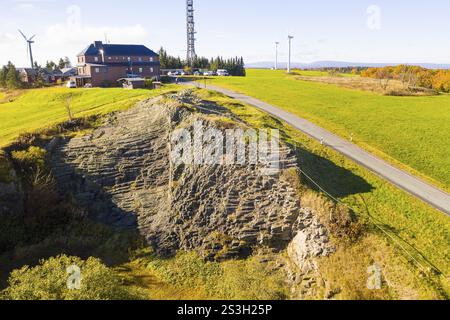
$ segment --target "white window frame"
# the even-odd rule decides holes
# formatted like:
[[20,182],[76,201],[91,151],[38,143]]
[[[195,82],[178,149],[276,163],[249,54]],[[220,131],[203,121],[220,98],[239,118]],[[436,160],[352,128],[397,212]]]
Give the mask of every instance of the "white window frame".
[[98,67],[95,68],[95,73],[100,73],[100,68]]
[[141,66],[139,69],[139,73],[143,73],[143,68]]
[[97,62],[99,61],[99,59],[96,55],[96,57],[94,57],[94,61]]

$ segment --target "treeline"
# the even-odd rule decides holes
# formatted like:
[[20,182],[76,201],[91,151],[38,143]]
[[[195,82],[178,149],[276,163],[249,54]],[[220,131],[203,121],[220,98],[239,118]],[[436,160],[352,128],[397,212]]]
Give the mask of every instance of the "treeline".
[[209,59],[205,57],[195,57],[190,64],[186,61],[181,59],[180,57],[176,57],[169,55],[165,49],[161,48],[159,51],[159,56],[161,65],[161,69],[183,69],[187,71],[198,69],[205,69],[213,71],[217,71],[219,69],[226,69],[230,75],[235,76],[245,76],[246,74],[244,61],[243,57],[238,57],[226,59],[222,57],[213,58]]
[[8,62],[8,64],[2,67],[0,71],[0,87],[10,89],[17,89],[22,87],[22,84],[20,80],[18,71],[17,71],[15,66],[12,62]]
[[450,70],[433,70],[424,68],[419,66],[400,65],[394,67],[390,66],[378,68],[371,68],[361,71],[361,76],[369,78],[390,80],[391,79],[401,81],[404,86],[408,88],[414,88],[418,87],[430,89],[440,92],[450,92]]
[[60,58],[57,64],[53,61],[47,61],[46,64],[45,68],[48,70],[55,70],[59,69],[60,70],[64,68],[70,68],[71,66],[71,62],[69,58],[67,57],[63,58]]

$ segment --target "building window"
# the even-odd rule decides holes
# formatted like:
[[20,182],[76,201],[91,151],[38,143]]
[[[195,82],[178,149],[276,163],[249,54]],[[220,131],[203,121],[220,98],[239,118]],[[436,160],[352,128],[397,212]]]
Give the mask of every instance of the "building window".
[[99,61],[99,58],[98,57],[94,57],[94,61],[97,62]]
[[113,58],[109,57],[108,56],[108,60],[111,60]]
[[100,73],[100,68],[96,67],[95,70],[96,73]]
[[152,72],[154,72],[154,68],[152,66],[150,69],[150,72],[154,73]]
[[142,57],[139,57],[138,60],[140,62],[142,62]]
[[143,68],[139,68],[139,72],[142,73],[143,72]]
[[150,62],[152,62],[154,61],[153,57],[150,57],[149,61],[150,59]]

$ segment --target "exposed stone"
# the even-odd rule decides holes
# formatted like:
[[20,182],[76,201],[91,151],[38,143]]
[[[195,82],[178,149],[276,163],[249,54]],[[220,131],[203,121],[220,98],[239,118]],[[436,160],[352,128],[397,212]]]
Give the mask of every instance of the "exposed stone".
[[[314,219],[312,211],[302,211],[295,188],[281,175],[267,176],[259,165],[191,165],[174,166],[169,160],[171,149],[169,141],[172,133],[176,128],[191,128],[194,122],[201,121],[206,125],[216,125],[209,114],[219,112],[225,116],[232,117],[227,109],[201,100],[184,92],[169,99],[155,99],[143,102],[134,108],[108,117],[103,126],[86,136],[69,140],[52,141],[51,165],[55,179],[63,192],[71,192],[81,205],[88,209],[92,218],[119,228],[138,228],[152,246],[161,254],[173,254],[179,249],[200,251],[208,258],[221,260],[250,254],[254,246],[263,246],[277,250],[283,249],[296,237],[290,252],[295,252],[297,259],[312,255],[324,255],[330,252],[327,246],[326,230]],[[297,161],[287,146],[283,146],[280,159],[281,170],[295,169]],[[237,121],[226,126],[245,126],[242,122]]]
[[317,268],[312,258],[327,256],[334,252],[334,248],[331,244],[329,240],[328,234],[326,229],[319,221],[312,210],[307,208],[303,208],[296,223],[298,226],[298,232],[288,247],[288,254],[290,258],[303,273],[306,273]]

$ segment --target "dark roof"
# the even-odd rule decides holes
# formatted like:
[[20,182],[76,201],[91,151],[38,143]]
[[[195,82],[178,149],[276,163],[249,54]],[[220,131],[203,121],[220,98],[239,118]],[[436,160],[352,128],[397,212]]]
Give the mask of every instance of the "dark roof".
[[28,68],[17,68],[17,71],[27,73],[29,75],[36,75],[37,73],[36,69]]
[[95,43],[90,45],[84,50],[78,54],[78,56],[85,55],[99,55],[101,49],[104,50],[104,55],[113,55],[134,56],[138,55],[157,56],[155,52],[143,45],[133,45],[111,44],[104,44],[100,42]]

